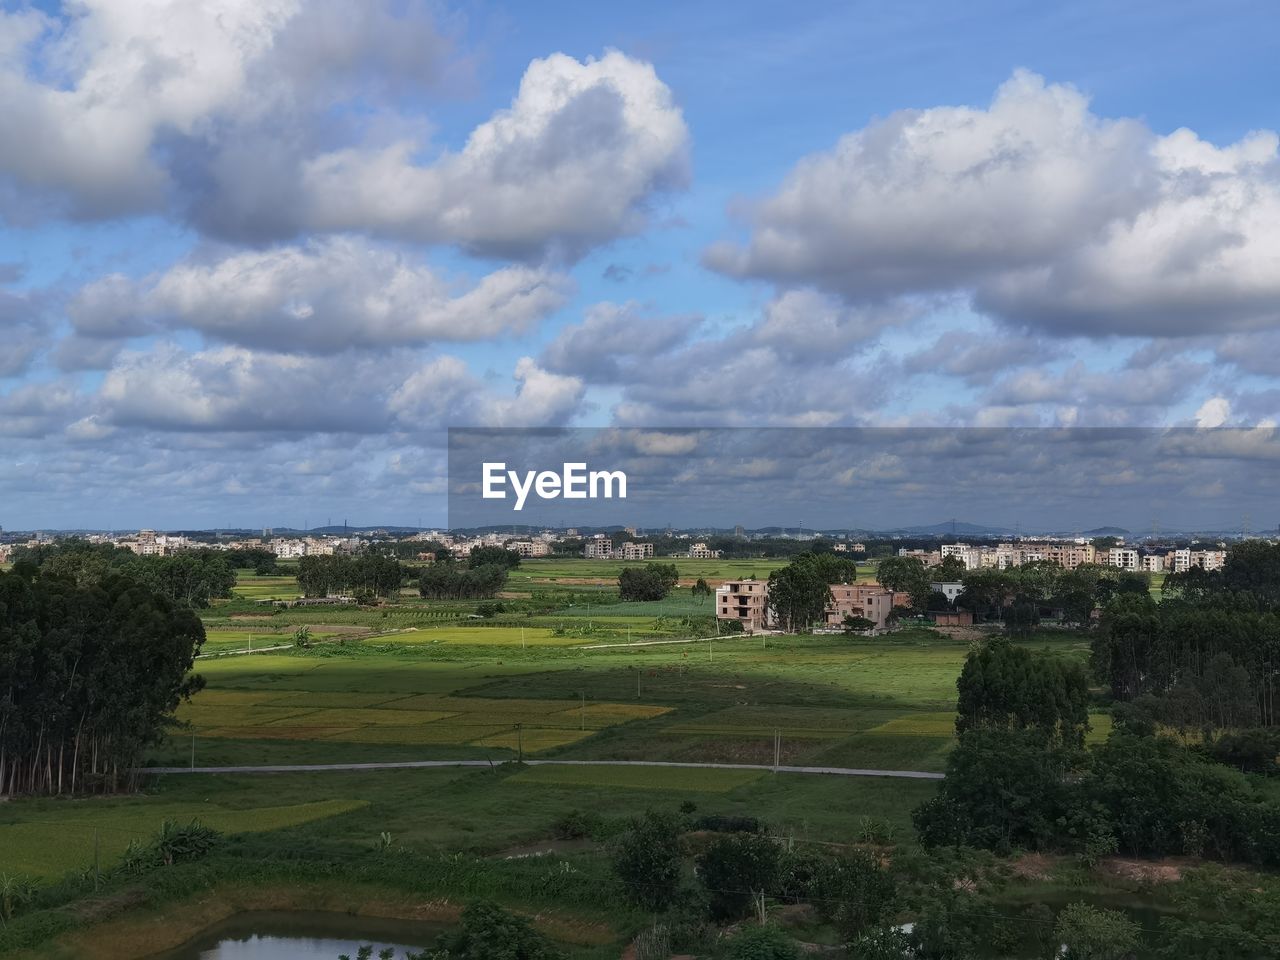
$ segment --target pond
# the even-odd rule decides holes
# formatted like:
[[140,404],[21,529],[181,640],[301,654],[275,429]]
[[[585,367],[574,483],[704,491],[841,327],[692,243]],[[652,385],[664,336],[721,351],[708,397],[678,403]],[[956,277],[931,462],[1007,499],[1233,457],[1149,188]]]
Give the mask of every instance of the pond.
[[360,946],[372,944],[376,950],[394,948],[396,960],[402,960],[408,950],[419,951],[434,944],[439,935],[452,928],[444,924],[347,915],[342,913],[289,911],[285,912],[256,911],[238,914],[207,928],[180,948],[149,956],[146,960],[335,960],[344,953],[354,958]]

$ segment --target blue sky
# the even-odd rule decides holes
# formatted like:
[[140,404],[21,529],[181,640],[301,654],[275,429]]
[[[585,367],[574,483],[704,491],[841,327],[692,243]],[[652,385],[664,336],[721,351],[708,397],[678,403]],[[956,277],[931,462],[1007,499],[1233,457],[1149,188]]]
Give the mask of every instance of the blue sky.
[[1280,177],[1275,6],[1258,3],[467,4],[277,0],[186,3],[86,0],[73,4],[0,2],[0,526],[18,528],[299,524],[337,515],[361,522],[444,522],[443,430],[450,426],[1125,426],[1230,425],[1272,430],[1280,401]]

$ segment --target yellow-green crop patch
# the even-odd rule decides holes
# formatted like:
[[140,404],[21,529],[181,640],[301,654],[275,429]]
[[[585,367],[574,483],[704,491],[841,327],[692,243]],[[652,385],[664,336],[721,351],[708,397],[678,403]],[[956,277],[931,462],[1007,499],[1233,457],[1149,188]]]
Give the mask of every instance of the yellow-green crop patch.
[[[334,709],[379,706],[389,706],[391,702],[405,698],[401,694],[297,691],[278,694],[266,693],[255,693],[251,695],[269,698],[260,701],[262,705],[274,707],[278,706]],[[206,695],[202,691],[200,699]]]
[[356,728],[333,725],[313,724],[309,725],[286,723],[288,724],[245,727],[217,727],[200,730],[200,737],[240,740],[293,740],[304,741],[331,738],[343,733],[354,731]]
[[519,730],[511,729],[475,740],[471,741],[474,745],[505,748],[511,750],[522,750],[526,753],[533,753],[571,744],[591,736],[594,731],[588,730],[560,728],[523,727]]
[[429,724],[393,726],[373,726],[337,732],[317,738],[336,741],[374,744],[381,743],[395,744],[445,746],[459,746],[509,730],[511,726],[496,724],[485,724],[472,722],[459,724],[447,720]]
[[198,697],[192,702],[182,705],[177,712],[177,719],[197,729],[232,724],[246,727],[263,726],[279,721],[311,714],[316,711],[303,707],[271,707],[244,705],[227,706],[218,704],[203,704]]
[[727,708],[702,717],[669,725],[663,728],[663,733],[671,735],[714,736],[772,736],[776,730],[786,737],[801,739],[838,739],[852,734],[869,726],[861,715],[853,711],[768,705],[741,705]]
[[378,638],[379,642],[394,644],[418,644],[437,643],[459,645],[492,646],[567,646],[592,642],[590,638],[557,637],[552,629],[543,627],[463,626],[450,625],[401,632]]
[[75,805],[83,809],[70,810],[50,808],[45,816],[35,815],[23,822],[0,824],[0,848],[3,852],[3,869],[8,873],[53,879],[68,870],[86,868],[93,864],[95,836],[97,832],[101,866],[108,867],[123,854],[131,840],[146,840],[158,831],[166,818],[181,822],[199,819],[201,823],[227,833],[260,832],[298,825],[366,807],[367,801],[347,799],[239,809],[204,803],[156,803],[144,800],[110,804],[89,801]]
[[547,765],[532,767],[509,778],[509,782],[546,785],[724,793],[754,782],[764,775],[764,771],[708,768],[683,768],[652,766],[600,766],[594,765],[574,766]]
[[652,705],[605,703],[592,703],[582,707],[581,705],[548,715],[558,722],[573,722],[584,720],[588,729],[599,729],[634,720],[651,719],[671,712],[672,708]]
[[955,733],[955,714],[944,712],[909,713],[872,728],[872,732],[880,734],[899,735],[949,737]]
[[413,711],[397,711],[372,708],[345,708],[343,709],[316,709],[307,714],[289,718],[280,725],[289,724],[304,725],[313,721],[319,724],[357,727],[371,725],[388,726],[421,725],[456,715],[452,712],[423,710]]

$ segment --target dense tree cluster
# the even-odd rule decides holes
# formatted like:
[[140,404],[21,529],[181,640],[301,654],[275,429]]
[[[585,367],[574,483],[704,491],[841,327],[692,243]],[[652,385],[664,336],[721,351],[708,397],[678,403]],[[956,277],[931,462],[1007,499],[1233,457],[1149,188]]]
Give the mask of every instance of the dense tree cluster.
[[74,539],[22,549],[15,552],[15,569],[38,568],[49,575],[67,577],[80,584],[100,582],[110,573],[117,573],[145,583],[175,602],[198,607],[206,607],[211,599],[229,597],[236,582],[234,564],[223,552],[209,550],[186,551],[166,556],[139,556],[127,549],[110,544],[94,544]]
[[277,557],[272,550],[260,547],[227,550],[223,553],[231,567],[252,569],[256,575],[262,576],[274,574],[278,571]]
[[505,565],[494,564],[470,567],[447,559],[426,566],[419,572],[419,591],[421,596],[430,599],[492,599],[505,586],[508,576],[508,569]]
[[648,601],[664,599],[679,581],[679,571],[675,564],[652,562],[641,565],[625,567],[618,576],[619,594],[622,601]]
[[472,547],[468,557],[468,566],[474,569],[479,567],[493,565],[500,566],[508,570],[519,568],[521,558],[518,552],[501,547],[493,546]]
[[1088,681],[1082,665],[1044,654],[1036,654],[1001,639],[985,645],[968,656],[957,683],[958,693],[956,728],[959,735],[970,729],[988,728],[999,730],[1037,728],[1051,739],[1073,746],[1081,745],[1088,727]]
[[204,637],[204,628],[192,610],[146,580],[107,565],[100,576],[89,574],[88,567],[62,567],[49,561],[41,568],[19,563],[11,573],[0,573],[0,793],[56,793],[115,789],[129,785],[144,748],[158,740],[179,702],[203,686],[201,679],[188,673]]
[[367,552],[356,556],[332,555],[307,556],[300,558],[296,575],[299,588],[307,598],[317,598],[338,595],[358,595],[363,593],[387,598],[398,592],[404,581],[404,569],[397,559],[374,552]]
[[1269,867],[1280,866],[1280,805],[1255,791],[1244,776],[1167,739],[1118,733],[1087,752],[1047,742],[1038,730],[1000,731],[987,729],[966,731],[951,754],[939,795],[914,812],[922,843],[932,846],[962,844],[1006,851],[1019,847],[1044,850],[1115,851],[1138,856],[1190,855],[1249,862]]
[[1106,608],[1091,648],[1094,671],[1118,700],[1131,701],[1163,723],[1180,728],[1270,726],[1279,723],[1277,689],[1280,685],[1280,613],[1237,608],[1214,601],[1174,597],[1157,604],[1148,597],[1135,595],[1115,598]]
[[1082,565],[1073,569],[1065,569],[1044,560],[1002,570],[990,568],[965,571],[958,577],[965,589],[955,602],[957,607],[969,610],[981,619],[1002,620],[1012,624],[1011,633],[1036,624],[1042,615],[1050,615],[1069,623],[1088,624],[1094,610],[1119,594],[1147,594],[1149,590],[1149,575],[1100,565]]

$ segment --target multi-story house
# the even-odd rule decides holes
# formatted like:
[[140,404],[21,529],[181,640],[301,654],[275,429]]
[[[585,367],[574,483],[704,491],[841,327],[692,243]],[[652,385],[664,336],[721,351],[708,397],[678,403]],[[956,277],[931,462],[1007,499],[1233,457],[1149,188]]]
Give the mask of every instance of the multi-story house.
[[649,542],[640,543],[628,541],[621,544],[620,554],[621,558],[625,561],[643,560],[654,556],[654,545]]

